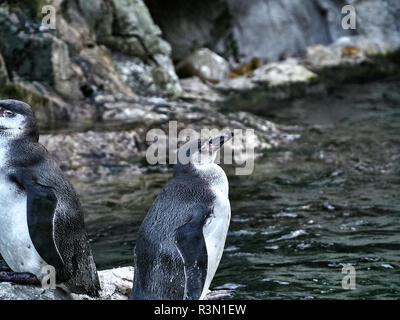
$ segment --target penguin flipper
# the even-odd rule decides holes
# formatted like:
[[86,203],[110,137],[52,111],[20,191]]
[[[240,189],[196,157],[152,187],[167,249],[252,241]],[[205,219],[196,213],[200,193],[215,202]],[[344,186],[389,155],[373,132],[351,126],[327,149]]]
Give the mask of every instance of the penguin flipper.
[[27,197],[27,220],[29,233],[36,250],[43,259],[50,265],[59,270],[63,267],[64,264],[55,243],[54,236],[54,216],[57,205],[57,198],[54,191],[51,187],[39,184],[33,176],[26,171],[22,170],[10,178],[25,190]]
[[186,296],[183,298],[190,300],[196,300],[200,299],[206,279],[208,262],[206,245],[202,229],[203,229],[204,219],[205,221],[204,206],[201,214],[195,212],[190,220],[185,224],[177,229],[176,234],[176,240],[177,246],[183,258],[186,278]]

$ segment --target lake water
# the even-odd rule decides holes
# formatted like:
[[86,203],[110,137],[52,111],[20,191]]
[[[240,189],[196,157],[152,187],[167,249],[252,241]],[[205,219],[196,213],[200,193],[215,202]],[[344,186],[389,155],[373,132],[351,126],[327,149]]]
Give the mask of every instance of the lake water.
[[[250,176],[234,176],[232,168],[226,168],[229,176],[232,220],[223,258],[211,287],[234,289],[234,299],[372,299],[399,298],[400,294],[400,81],[388,80],[364,85],[348,85],[325,96],[308,97],[268,111],[268,119],[285,126],[290,133],[301,135],[299,139],[268,151],[256,164],[254,174]],[[171,177],[171,172],[146,173],[134,179],[114,178],[94,184],[73,181],[85,207],[88,232],[93,240],[92,246],[99,269],[132,265],[132,252],[140,223],[162,186]],[[355,267],[356,275],[356,289],[348,290],[342,289],[342,267],[349,264]]]

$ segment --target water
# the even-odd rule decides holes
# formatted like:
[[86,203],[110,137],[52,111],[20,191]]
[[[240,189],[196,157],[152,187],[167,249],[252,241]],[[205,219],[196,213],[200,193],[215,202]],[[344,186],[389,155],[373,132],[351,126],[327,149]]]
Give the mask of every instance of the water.
[[[229,175],[232,221],[223,258],[211,287],[233,289],[235,299],[370,299],[400,298],[400,288],[400,81],[379,82],[365,85],[348,85],[324,97],[310,97],[296,101],[292,104],[268,111],[268,118],[286,127],[289,132],[302,136],[295,141],[269,151],[257,162],[253,176],[234,176],[232,168],[226,168]],[[116,178],[92,184],[74,181],[87,213],[87,223],[97,264],[102,269],[132,264],[132,252],[139,225],[159,190],[170,177],[171,172],[146,174],[133,179]],[[342,289],[342,267],[349,264],[356,269],[356,290]]]

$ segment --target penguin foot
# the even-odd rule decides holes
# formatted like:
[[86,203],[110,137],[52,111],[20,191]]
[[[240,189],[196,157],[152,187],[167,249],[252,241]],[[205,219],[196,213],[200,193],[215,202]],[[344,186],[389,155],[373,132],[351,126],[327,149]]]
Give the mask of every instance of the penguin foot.
[[30,273],[20,273],[4,271],[0,271],[0,282],[9,282],[20,285],[40,285],[40,281],[38,280],[36,276]]

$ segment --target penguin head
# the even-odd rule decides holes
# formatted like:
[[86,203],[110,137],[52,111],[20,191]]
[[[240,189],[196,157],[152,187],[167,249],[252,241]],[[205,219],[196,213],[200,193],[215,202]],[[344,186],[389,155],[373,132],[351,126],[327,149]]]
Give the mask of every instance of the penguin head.
[[233,132],[229,130],[223,130],[219,135],[205,139],[195,139],[188,142],[179,148],[177,155],[177,164],[175,168],[175,171],[184,169],[181,167],[185,167],[193,169],[201,169],[206,167],[214,163],[217,153],[225,143],[231,139],[233,135]]
[[34,138],[32,139],[38,140],[38,132],[35,117],[29,105],[23,102],[16,100],[0,100],[0,138],[13,139],[17,139],[25,137]]

